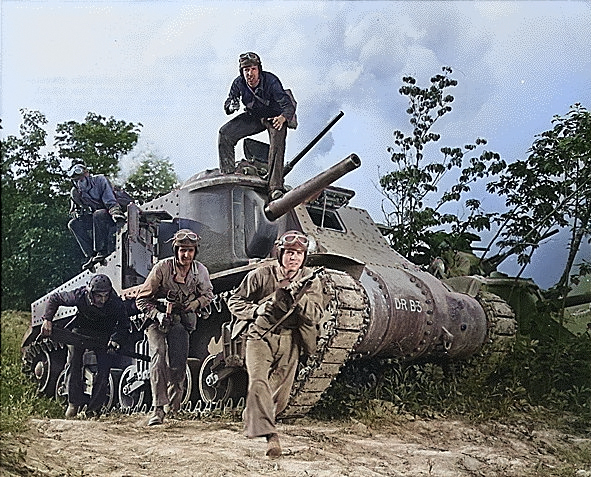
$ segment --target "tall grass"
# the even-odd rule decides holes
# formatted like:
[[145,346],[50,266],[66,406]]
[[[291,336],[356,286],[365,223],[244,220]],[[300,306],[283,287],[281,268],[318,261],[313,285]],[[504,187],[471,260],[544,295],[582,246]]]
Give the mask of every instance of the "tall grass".
[[368,420],[407,413],[426,418],[437,416],[463,417],[472,420],[506,419],[524,412],[531,416],[539,415],[544,420],[555,419],[576,432],[591,433],[591,341],[587,335],[583,335],[558,342],[539,343],[524,336],[519,337],[512,352],[504,357],[497,368],[488,374],[482,372],[481,360],[475,358],[466,363],[450,366],[442,366],[430,363],[414,364],[391,360],[376,360],[354,361],[346,365],[323,399],[312,412],[318,418],[336,418],[351,417]]
[[0,324],[1,330],[0,387],[0,433],[4,436],[9,433],[13,434],[21,432],[25,429],[28,419],[32,417],[63,417],[63,410],[57,402],[44,397],[37,394],[35,383],[28,379],[22,372],[21,353],[20,346],[22,338],[30,323],[30,313],[10,311],[2,311]]

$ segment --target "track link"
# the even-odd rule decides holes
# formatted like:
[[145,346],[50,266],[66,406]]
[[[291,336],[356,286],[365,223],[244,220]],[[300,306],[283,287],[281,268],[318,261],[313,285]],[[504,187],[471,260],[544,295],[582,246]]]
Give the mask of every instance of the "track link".
[[320,324],[319,338],[316,356],[310,357],[306,366],[300,369],[293,387],[288,407],[280,414],[279,418],[303,416],[319,401],[323,393],[339,373],[342,366],[352,355],[356,344],[362,339],[367,329],[369,318],[368,308],[369,301],[363,287],[352,277],[347,273],[335,270],[326,270],[322,275],[324,287],[324,292],[330,299],[324,316]]

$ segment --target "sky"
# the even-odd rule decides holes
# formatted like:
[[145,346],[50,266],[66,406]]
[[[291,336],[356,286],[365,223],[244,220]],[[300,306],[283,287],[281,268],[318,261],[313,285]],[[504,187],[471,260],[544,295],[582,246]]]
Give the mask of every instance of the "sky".
[[[411,131],[406,110],[407,100],[398,93],[404,76],[414,76],[419,86],[428,86],[430,78],[449,65],[459,85],[449,91],[455,98],[452,112],[439,121],[435,130],[443,136],[431,153],[444,146],[462,146],[480,137],[488,139],[487,149],[498,152],[507,162],[525,158],[537,134],[552,128],[552,117],[565,114],[575,102],[591,108],[591,3],[587,1],[434,1],[261,1],[257,2],[121,1],[1,1],[1,99],[2,135],[18,135],[22,108],[41,111],[48,119],[48,132],[66,120],[82,122],[88,112],[143,125],[138,145],[121,163],[126,174],[147,151],[171,161],[182,182],[201,170],[218,167],[217,136],[219,127],[228,120],[222,107],[232,81],[238,74],[238,55],[253,50],[261,56],[264,69],[276,74],[297,99],[298,129],[288,131],[286,161],[292,158],[341,110],[346,114],[286,178],[293,187],[354,152],[361,158],[362,166],[338,181],[336,185],[356,190],[351,206],[367,209],[375,222],[384,222],[382,196],[377,185],[380,175],[392,169],[387,148],[393,145],[393,130]],[[541,287],[551,287],[559,278],[566,255],[563,235],[550,238],[523,276],[533,276]],[[485,208],[498,209],[498,199],[480,193]],[[511,274],[517,270],[516,262],[509,260],[500,269]],[[267,142],[266,132],[254,138]],[[582,254],[591,259],[589,247]],[[243,157],[239,145],[236,158]]]

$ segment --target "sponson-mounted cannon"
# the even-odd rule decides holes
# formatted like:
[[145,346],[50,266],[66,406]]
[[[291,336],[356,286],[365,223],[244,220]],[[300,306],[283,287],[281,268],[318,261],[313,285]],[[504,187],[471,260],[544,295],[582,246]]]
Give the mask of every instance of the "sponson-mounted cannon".
[[[240,337],[229,334],[230,315],[224,301],[227,292],[237,286],[248,271],[260,266],[270,259],[275,239],[284,231],[296,229],[308,234],[312,244],[309,254],[310,264],[324,267],[321,277],[326,295],[326,306],[316,355],[299,374],[286,415],[303,415],[314,405],[348,359],[370,357],[399,357],[410,360],[449,360],[467,358],[493,342],[496,349],[514,336],[515,322],[510,308],[499,298],[475,288],[465,293],[459,293],[402,257],[390,247],[367,212],[348,205],[355,191],[330,185],[361,165],[360,158],[353,154],[301,185],[290,190],[280,199],[267,203],[267,184],[264,178],[265,145],[248,139],[245,143],[245,165],[234,174],[221,175],[218,170],[203,171],[190,178],[181,187],[138,208],[134,203],[128,207],[128,222],[116,237],[116,250],[96,272],[109,275],[117,291],[133,304],[134,291],[145,279],[154,262],[172,254],[169,239],[178,228],[190,228],[202,237],[198,259],[209,268],[216,298],[191,337],[187,392],[184,400],[185,406],[238,399],[246,393],[246,375],[242,366]],[[40,391],[50,395],[54,393],[57,379],[64,365],[63,345],[48,339],[36,341],[47,296],[32,303],[32,328],[23,343],[25,370],[38,380]],[[111,394],[117,396],[122,407],[150,406],[148,362],[136,360],[121,364],[118,378],[113,380]],[[69,289],[86,283],[92,275],[86,271],[58,288]],[[147,355],[147,344],[140,332],[135,332],[135,352]],[[54,320],[65,322],[73,314],[73,309],[61,309]],[[328,131],[328,126],[311,144]]]

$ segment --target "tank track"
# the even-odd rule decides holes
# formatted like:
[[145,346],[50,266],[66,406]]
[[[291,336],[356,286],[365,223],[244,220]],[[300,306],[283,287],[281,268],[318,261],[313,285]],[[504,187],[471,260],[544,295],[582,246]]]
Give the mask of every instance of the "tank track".
[[325,314],[321,322],[316,356],[309,358],[306,366],[300,369],[293,386],[290,400],[287,407],[277,418],[285,418],[304,416],[320,399],[322,395],[339,373],[344,363],[353,356],[356,344],[360,342],[365,334],[369,321],[369,301],[364,289],[356,280],[347,273],[335,270],[326,270],[322,275],[325,295],[330,297]]
[[517,323],[514,312],[508,304],[499,296],[489,292],[482,291],[475,297],[483,308],[487,318],[487,334],[485,342],[479,357],[479,363],[482,363],[482,358],[485,358],[486,366],[493,372],[502,360],[513,348],[517,330]]

